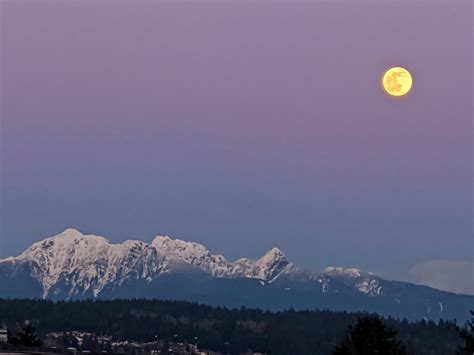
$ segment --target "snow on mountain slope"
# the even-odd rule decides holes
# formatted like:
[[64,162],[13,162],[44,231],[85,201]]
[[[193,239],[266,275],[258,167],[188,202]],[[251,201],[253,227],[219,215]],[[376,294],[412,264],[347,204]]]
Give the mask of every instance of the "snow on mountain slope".
[[324,275],[343,280],[345,284],[354,287],[361,292],[366,294],[370,296],[376,296],[382,294],[382,287],[380,284],[380,278],[372,273],[363,272],[359,269],[354,268],[350,268],[334,267],[330,266],[325,269],[323,273]]
[[171,238],[167,236],[156,236],[150,245],[142,241],[128,240],[120,244],[113,244],[103,237],[94,235],[85,235],[75,229],[67,229],[62,233],[33,244],[16,258],[10,258],[0,261],[0,263],[15,263],[30,262],[35,266],[31,274],[43,285],[43,297],[47,297],[50,293],[56,294],[66,287],[68,297],[83,295],[90,291],[95,298],[108,285],[120,286],[128,279],[143,279],[149,282],[159,275],[172,271],[174,267],[181,264],[191,265],[215,277],[226,278],[253,278],[271,282],[280,275],[297,268],[288,261],[279,249],[273,248],[261,258],[255,261],[250,259],[241,259],[235,262],[228,262],[223,255],[214,255],[201,244]]
[[211,254],[210,251],[200,244],[192,242],[188,242],[177,239],[172,239],[167,236],[158,236],[153,240],[152,244],[159,252],[164,254],[168,258],[180,260],[197,267],[215,277],[224,277],[231,278],[240,277],[261,279],[270,282],[281,274],[289,269],[293,266],[285,257],[283,253],[277,248],[273,248],[262,257],[256,261],[245,258],[232,262],[227,261],[224,256]]
[[234,264],[233,274],[246,277],[259,279],[271,282],[282,274],[294,271],[297,267],[288,261],[280,249],[276,248],[271,248],[266,254],[256,261],[250,259],[244,258],[237,260]]
[[180,265],[196,268],[214,277],[223,278],[248,278],[261,280],[262,284],[271,283],[282,275],[298,275],[319,284],[323,293],[331,290],[331,279],[342,280],[344,284],[370,296],[381,295],[380,277],[352,268],[328,267],[321,273],[303,270],[287,260],[282,251],[274,247],[258,260],[243,258],[234,262],[228,261],[223,255],[214,255],[202,244],[175,239],[165,236],[156,236],[150,244],[135,240],[128,240],[120,244],[113,244],[103,237],[95,235],[85,235],[72,227],[57,235],[45,239],[32,245],[17,257],[1,260],[0,263],[29,263],[33,264],[32,275],[43,286],[43,297],[67,292],[67,298],[89,294],[95,297],[107,286],[120,286],[128,280],[143,280],[150,282],[160,275],[168,273],[178,269]]
[[197,243],[184,241],[177,239],[172,239],[167,236],[156,236],[151,245],[156,248],[157,251],[169,260],[178,260],[197,267],[215,277],[223,277],[227,275],[232,268],[232,264],[227,261],[222,255],[214,255],[202,245]]
[[95,297],[108,283],[116,283],[120,285],[125,280],[129,278],[151,278],[155,274],[163,270],[164,259],[158,255],[156,249],[147,244],[140,241],[127,241],[121,244],[112,244],[106,239],[100,236],[92,235],[85,235],[74,229],[67,229],[62,233],[35,243],[16,258],[11,259],[15,262],[33,262],[36,266],[33,271],[34,277],[40,281],[43,286],[43,297],[47,296],[52,287],[61,281],[69,287],[69,296],[85,293],[90,290]]

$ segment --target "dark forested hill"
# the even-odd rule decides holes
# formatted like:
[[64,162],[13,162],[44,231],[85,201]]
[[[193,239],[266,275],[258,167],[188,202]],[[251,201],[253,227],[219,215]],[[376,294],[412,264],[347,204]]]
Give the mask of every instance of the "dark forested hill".
[[[231,309],[207,306],[184,302],[135,299],[130,300],[55,302],[42,300],[4,300],[0,301],[0,322],[12,328],[26,320],[30,320],[41,334],[53,331],[81,331],[112,336],[117,340],[126,340],[149,341],[157,338],[185,342],[199,341],[200,347],[219,351],[237,353],[249,350],[271,354],[331,354],[337,344],[343,337],[348,326],[365,314],[328,311],[292,311],[272,312],[249,309]],[[410,354],[455,354],[461,340],[456,329],[455,323],[442,321],[436,323],[429,321],[410,322],[388,318],[385,323],[398,332],[398,336]]]

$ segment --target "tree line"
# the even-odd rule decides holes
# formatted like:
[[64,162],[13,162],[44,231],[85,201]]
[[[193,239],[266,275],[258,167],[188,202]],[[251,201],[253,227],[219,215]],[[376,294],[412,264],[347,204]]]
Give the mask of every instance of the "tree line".
[[[199,347],[228,354],[241,354],[251,351],[279,355],[312,354],[359,355],[381,354],[392,355],[419,354],[444,355],[473,352],[473,321],[461,327],[454,321],[423,321],[413,322],[390,318],[382,318],[375,314],[338,312],[332,311],[297,311],[291,310],[276,312],[252,309],[230,309],[223,307],[214,307],[185,302],[135,299],[129,300],[55,302],[43,300],[0,300],[0,326],[3,322],[11,331],[11,337],[21,345],[22,339],[31,342],[40,341],[47,333],[55,331],[67,332],[80,331],[98,335],[109,335],[116,341],[130,340],[148,342],[158,339],[168,342],[196,343]],[[29,328],[20,328],[26,320]],[[32,330],[33,325],[39,333]]]

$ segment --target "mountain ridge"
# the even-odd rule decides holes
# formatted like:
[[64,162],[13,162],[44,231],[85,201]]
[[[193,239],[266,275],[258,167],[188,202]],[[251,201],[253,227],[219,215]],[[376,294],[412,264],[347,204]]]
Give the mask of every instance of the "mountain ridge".
[[273,247],[258,259],[241,258],[231,262],[219,254],[213,254],[202,244],[158,235],[149,243],[137,240],[127,240],[121,243],[112,243],[104,237],[92,234],[86,235],[75,229],[69,228],[62,232],[34,243],[18,256],[0,260],[0,297],[37,297],[47,299],[126,298],[132,297],[177,299],[229,306],[252,306],[261,308],[284,309],[292,307],[302,309],[329,309],[379,312],[383,314],[417,319],[462,318],[474,304],[474,296],[455,294],[405,282],[386,280],[374,274],[356,268],[328,267],[321,272],[304,269],[289,261],[279,248]]
[[[62,275],[77,272],[84,282],[82,283],[83,291],[88,291],[91,287],[95,298],[108,282],[116,282],[120,284],[134,273],[136,278],[144,278],[148,281],[158,274],[164,274],[170,272],[170,264],[187,264],[198,268],[215,277],[239,277],[261,279],[268,282],[273,278],[278,277],[285,267],[292,267],[280,249],[274,247],[257,260],[242,258],[233,262],[226,259],[223,255],[213,254],[203,245],[195,242],[191,242],[159,235],[155,236],[150,244],[139,240],[126,240],[121,243],[112,243],[104,237],[93,234],[84,234],[73,228],[68,228],[62,232],[34,243],[18,256],[0,260],[0,263],[9,262],[32,262],[36,264],[35,277],[41,282],[43,289],[42,297],[46,298],[52,286],[59,281]],[[70,295],[77,295],[81,292],[76,289],[77,284],[73,283]],[[122,278],[117,274],[120,270]],[[136,265],[143,261],[143,265]],[[105,271],[103,265],[108,266]],[[97,278],[96,282],[92,281]]]

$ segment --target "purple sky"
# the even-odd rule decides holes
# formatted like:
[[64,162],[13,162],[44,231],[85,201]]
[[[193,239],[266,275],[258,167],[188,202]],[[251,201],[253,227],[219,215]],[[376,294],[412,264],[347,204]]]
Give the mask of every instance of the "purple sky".
[[[133,238],[150,241],[156,233],[202,242],[212,250],[232,258],[258,256],[274,245],[281,247],[295,263],[318,270],[328,265],[355,266],[390,277],[407,278],[411,268],[436,260],[471,263],[473,255],[472,206],[472,1],[329,2],[177,1],[75,1],[1,1],[1,85],[2,221],[0,258],[17,254],[32,242],[70,227],[108,237],[112,242]],[[409,96],[399,100],[386,97],[380,86],[380,76],[386,68],[399,65],[411,70],[415,86]]]

